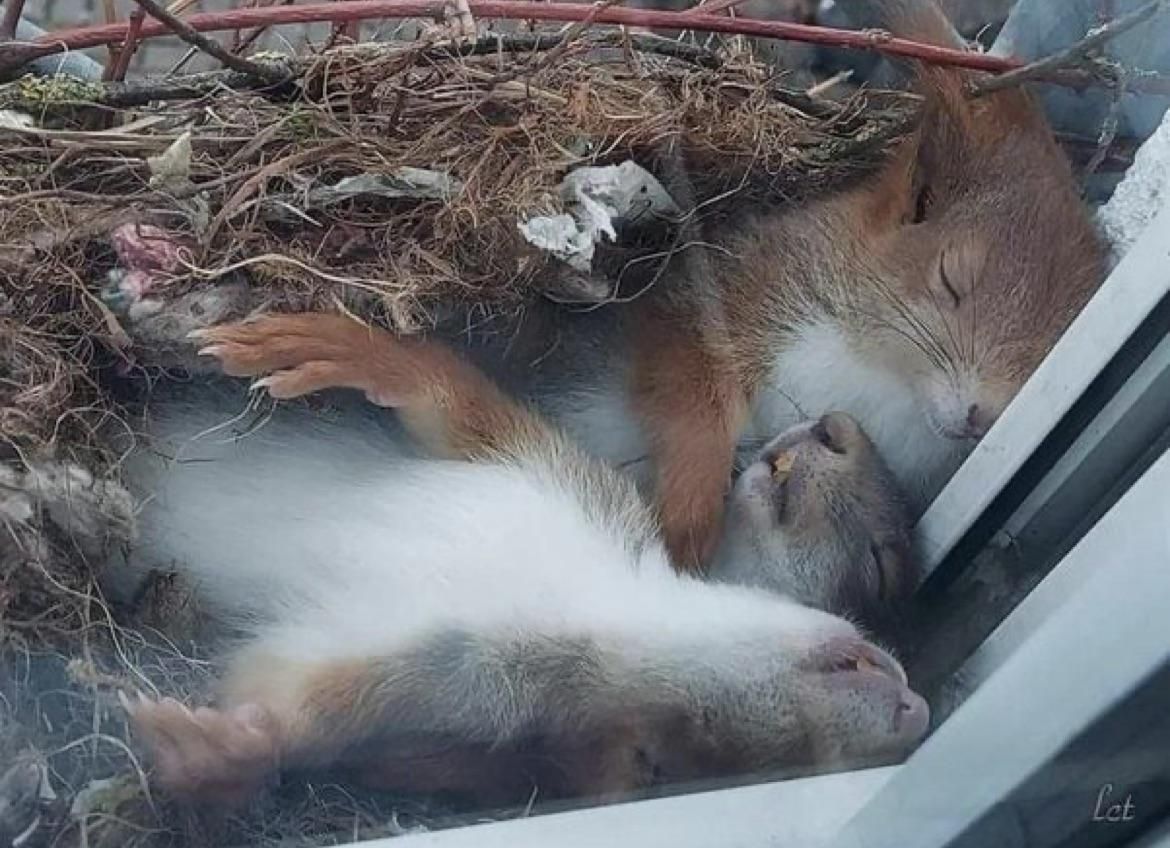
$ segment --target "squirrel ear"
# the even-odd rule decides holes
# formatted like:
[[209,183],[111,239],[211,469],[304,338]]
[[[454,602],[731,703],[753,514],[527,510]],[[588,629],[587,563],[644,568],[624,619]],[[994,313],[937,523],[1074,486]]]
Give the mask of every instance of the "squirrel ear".
[[916,586],[918,576],[916,564],[913,554],[908,545],[899,542],[883,541],[871,545],[871,554],[878,573],[881,599],[885,601],[898,602],[905,600]]
[[[980,98],[969,97],[968,84],[979,75],[971,71],[910,61],[909,67],[918,91],[943,109],[951,119],[960,121],[966,133],[974,133],[989,141],[1011,128],[1046,131],[1046,125],[1041,112],[1027,93],[1020,89],[1009,90]],[[937,0],[838,0],[856,26],[885,29],[895,36],[937,46],[962,49],[968,44],[953,26]]]
[[873,234],[889,232],[907,223],[920,223],[917,210],[919,195],[924,202],[929,199],[930,186],[924,171],[918,164],[921,139],[917,131],[898,143],[866,192],[866,209],[863,219],[868,230]]

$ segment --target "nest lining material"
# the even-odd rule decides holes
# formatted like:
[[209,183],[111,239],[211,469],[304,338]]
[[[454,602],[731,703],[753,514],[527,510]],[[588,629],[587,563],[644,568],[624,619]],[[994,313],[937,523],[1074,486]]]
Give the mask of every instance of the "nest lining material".
[[[165,811],[133,786],[140,785],[111,696],[115,687],[143,688],[152,676],[180,693],[204,671],[173,633],[149,638],[151,610],[136,612],[133,631],[122,629],[102,600],[90,568],[134,536],[132,500],[116,482],[118,461],[108,434],[131,429],[116,397],[127,378],[167,362],[165,350],[184,347],[186,331],[230,316],[241,302],[266,308],[343,308],[404,331],[427,325],[446,308],[516,309],[535,298],[585,292],[559,262],[525,242],[518,225],[527,218],[564,212],[557,187],[572,168],[635,161],[658,173],[681,161],[692,176],[693,216],[717,216],[737,204],[787,202],[838,187],[878,159],[889,141],[913,125],[913,98],[891,94],[859,94],[840,104],[786,91],[742,54],[717,54],[668,41],[608,33],[566,42],[541,36],[510,36],[458,52],[415,45],[365,45],[282,61],[291,81],[273,87],[231,71],[118,85],[24,78],[1,87],[0,176],[0,690],[0,755],[31,749],[73,796],[86,787],[84,776],[128,775],[107,835],[117,844],[174,842]],[[46,663],[57,686],[69,691],[69,723],[46,719],[35,675],[8,673]],[[299,812],[292,833],[310,816],[321,830],[350,828],[351,807],[341,815]],[[666,257],[678,221],[636,249]],[[76,837],[85,818],[60,812],[55,818]],[[150,601],[172,623],[174,592]],[[200,841],[186,832],[178,844]]]

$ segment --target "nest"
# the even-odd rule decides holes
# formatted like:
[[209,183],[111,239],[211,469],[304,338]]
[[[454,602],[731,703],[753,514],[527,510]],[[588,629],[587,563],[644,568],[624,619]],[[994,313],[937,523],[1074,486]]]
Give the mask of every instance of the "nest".
[[[614,295],[631,256],[665,262],[683,227],[752,204],[784,203],[835,189],[869,168],[914,119],[909,96],[870,93],[835,102],[790,91],[751,60],[660,39],[605,33],[581,37],[510,35],[458,50],[415,45],[362,45],[299,58],[258,56],[285,75],[282,83],[230,71],[114,85],[24,78],[0,87],[0,107],[33,117],[24,127],[8,113],[0,124],[0,598],[0,667],[18,674],[0,673],[0,762],[29,751],[60,793],[98,807],[38,803],[77,840],[113,844],[198,843],[194,829],[166,827],[176,819],[149,796],[113,699],[116,688],[198,689],[206,665],[193,635],[176,633],[175,620],[191,618],[184,595],[168,583],[134,610],[112,610],[103,602],[92,568],[134,537],[134,503],[119,484],[111,434],[133,431],[123,402],[136,377],[155,376],[190,329],[256,308],[344,308],[404,332],[426,327],[453,310],[517,310],[539,298],[603,300]],[[560,182],[572,169],[631,161],[646,166],[673,192],[679,171],[690,174],[683,217],[640,228],[613,247],[618,263],[587,282],[523,238],[518,222],[565,211]],[[289,805],[275,823],[261,813],[232,832],[239,839],[341,830],[392,820],[380,802],[316,795]]]

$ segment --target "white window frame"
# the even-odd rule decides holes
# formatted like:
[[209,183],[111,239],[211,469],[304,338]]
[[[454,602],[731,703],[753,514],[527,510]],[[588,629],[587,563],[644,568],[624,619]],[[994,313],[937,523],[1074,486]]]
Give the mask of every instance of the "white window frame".
[[[935,848],[984,843],[964,841],[1076,740],[1111,717],[1158,669],[1170,669],[1170,456],[1170,337],[1140,339],[1170,303],[1170,200],[920,521],[922,551],[930,579],[940,579],[977,530],[987,536],[986,515],[1005,500],[1015,506],[998,524],[1007,534],[1047,533],[1052,544],[1079,541],[973,654],[963,671],[981,684],[966,702],[902,765],[575,810],[362,843],[383,848],[623,845],[674,848],[774,845],[802,848]],[[1009,724],[1021,692],[1028,692],[1027,710],[1045,716],[1018,728]],[[1020,475],[1057,437],[1058,454],[1038,473]],[[1148,837],[1147,848],[1170,848],[1169,831]],[[1004,726],[1011,727],[1011,744],[995,744]],[[1115,501],[1098,522],[1092,513]]]

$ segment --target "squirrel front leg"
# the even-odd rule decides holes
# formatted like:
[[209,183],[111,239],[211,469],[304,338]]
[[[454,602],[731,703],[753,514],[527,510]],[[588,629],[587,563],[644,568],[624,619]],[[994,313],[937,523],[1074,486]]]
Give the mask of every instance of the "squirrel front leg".
[[438,457],[458,459],[494,459],[523,456],[557,437],[549,424],[533,411],[505,395],[484,374],[442,344],[414,338],[399,338],[388,332],[339,315],[317,313],[265,315],[259,319],[217,326],[194,334],[203,345],[199,353],[217,357],[228,375],[262,377],[253,385],[266,389],[275,398],[288,399],[330,388],[359,389],[376,405],[395,409],[412,436]]
[[205,344],[200,353],[218,357],[228,375],[262,377],[255,383],[277,398],[292,398],[328,388],[353,388],[361,391],[375,404],[394,409],[412,435],[437,456],[519,466],[575,498],[587,519],[639,550],[657,541],[657,525],[629,479],[582,449],[537,412],[508,396],[477,368],[440,342],[401,337],[338,315],[309,313],[272,315],[200,331],[196,337]]
[[633,405],[647,434],[656,474],[656,497],[665,545],[675,569],[694,573],[703,571],[718,541],[722,527],[724,500],[733,469],[736,442],[747,408],[746,397],[725,346],[704,336],[698,315],[681,314],[660,304],[649,304],[638,312],[637,331],[632,333],[634,355],[631,370],[631,392]]

